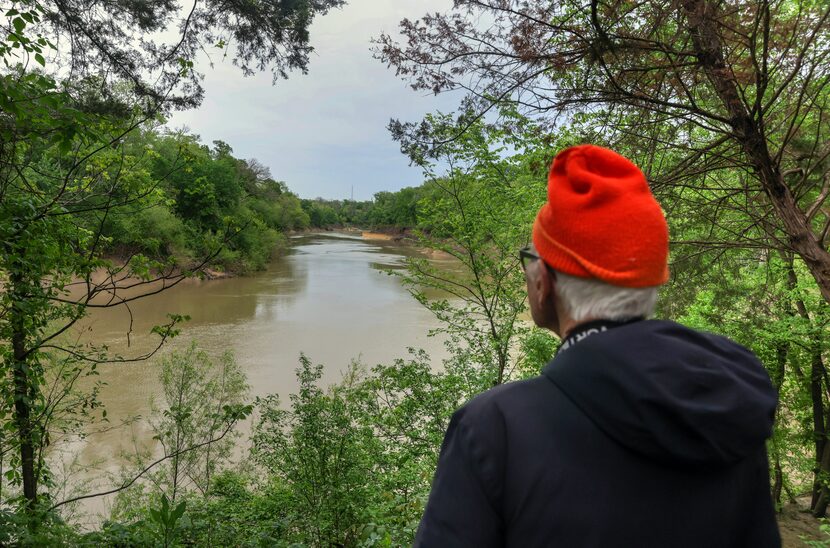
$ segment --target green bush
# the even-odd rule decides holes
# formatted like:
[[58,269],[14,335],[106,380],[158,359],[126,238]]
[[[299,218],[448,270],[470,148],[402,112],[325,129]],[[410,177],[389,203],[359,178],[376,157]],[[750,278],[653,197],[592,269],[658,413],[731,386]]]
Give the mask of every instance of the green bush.
[[107,227],[107,232],[111,240],[111,247],[115,250],[122,250],[137,251],[152,257],[162,258],[175,257],[180,259],[192,257],[193,253],[187,237],[187,232],[183,221],[172,212],[165,204],[160,203],[149,207],[141,207],[129,212],[120,212],[112,218],[111,222]]

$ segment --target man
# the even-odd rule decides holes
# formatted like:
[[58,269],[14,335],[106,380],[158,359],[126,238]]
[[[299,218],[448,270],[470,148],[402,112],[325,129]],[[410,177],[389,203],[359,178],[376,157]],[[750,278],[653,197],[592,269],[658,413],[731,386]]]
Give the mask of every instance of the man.
[[602,147],[583,145],[561,151],[553,161],[548,182],[548,202],[540,209],[532,233],[533,246],[521,251],[533,321],[562,337],[561,348],[539,377],[496,387],[474,398],[454,414],[445,437],[431,493],[414,545],[428,547],[583,547],[756,547],[781,546],[770,495],[765,440],[770,434],[777,396],[764,369],[752,352],[720,336],[694,331],[672,322],[645,319],[653,312],[658,286],[667,281],[668,231],[664,216],[641,171],[627,159]]

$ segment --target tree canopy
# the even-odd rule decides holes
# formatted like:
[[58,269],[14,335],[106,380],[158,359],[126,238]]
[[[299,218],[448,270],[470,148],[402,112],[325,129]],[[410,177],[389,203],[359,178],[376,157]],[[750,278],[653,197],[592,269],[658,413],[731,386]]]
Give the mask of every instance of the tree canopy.
[[[826,3],[800,0],[714,2],[710,0],[619,2],[592,1],[587,7],[579,2],[534,3],[518,0],[457,0],[452,11],[401,22],[402,42],[386,34],[378,38],[376,54],[416,88],[438,92],[459,88],[467,93],[461,109],[468,120],[479,118],[497,105],[509,103],[548,122],[548,128],[588,118],[598,140],[623,150],[642,166],[657,191],[680,193],[704,206],[713,201],[740,213],[740,221],[731,223],[727,233],[731,245],[757,245],[795,253],[804,261],[826,301],[830,302],[830,210],[825,206],[830,195],[828,106],[830,9]],[[396,122],[392,130],[404,141],[423,139],[416,124]]]
[[[108,2],[63,0],[52,3],[42,3],[35,0],[14,1],[6,9],[5,29],[8,37],[1,48],[6,66],[16,63],[29,67],[38,64],[68,82],[91,81],[102,103],[123,101],[150,114],[173,108],[193,108],[203,100],[202,74],[194,68],[200,52],[229,58],[246,75],[270,69],[275,79],[286,78],[290,70],[306,72],[312,48],[308,29],[315,16],[345,4],[345,0],[299,0],[287,2],[262,2],[199,0],[183,3],[167,0],[160,2],[145,0]],[[129,96],[118,96],[116,83],[123,83],[131,91]]]

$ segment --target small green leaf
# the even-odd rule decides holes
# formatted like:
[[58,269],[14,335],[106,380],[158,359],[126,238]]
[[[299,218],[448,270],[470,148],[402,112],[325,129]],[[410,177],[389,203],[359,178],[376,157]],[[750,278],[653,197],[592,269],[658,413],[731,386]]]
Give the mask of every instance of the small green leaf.
[[13,25],[15,29],[16,33],[20,33],[25,27],[26,26],[26,22],[20,17],[16,17],[13,21]]
[[43,56],[39,53],[36,53],[34,56],[35,59],[41,66],[45,66],[45,60]]
[[186,502],[183,501],[177,505],[174,509],[171,515],[171,521],[175,523],[184,513],[186,506]]

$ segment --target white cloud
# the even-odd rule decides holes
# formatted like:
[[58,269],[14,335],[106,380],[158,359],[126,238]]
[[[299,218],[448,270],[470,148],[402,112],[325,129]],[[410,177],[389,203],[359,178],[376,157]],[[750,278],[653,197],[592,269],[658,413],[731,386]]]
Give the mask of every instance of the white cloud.
[[414,91],[370,54],[370,40],[383,32],[396,32],[398,22],[404,17],[417,18],[428,12],[443,11],[451,7],[451,0],[353,0],[350,4],[314,21],[311,31],[311,41],[316,50],[311,59],[308,75],[294,74],[272,87],[269,73],[246,78],[228,60],[222,61],[218,53],[212,57],[215,65],[212,70],[204,59],[206,99],[198,110],[175,114],[170,121],[172,127],[187,126],[207,143],[218,138],[229,143],[238,157],[254,157],[270,167],[275,178],[285,180],[291,189],[304,197],[347,198],[354,184],[355,199],[367,199],[380,190],[392,190],[420,183],[420,171],[410,167],[385,129],[389,119],[419,120],[428,111],[453,109],[459,97],[425,95]]

